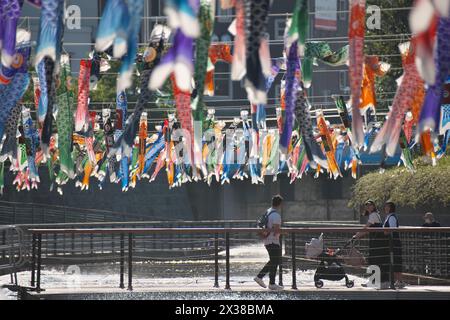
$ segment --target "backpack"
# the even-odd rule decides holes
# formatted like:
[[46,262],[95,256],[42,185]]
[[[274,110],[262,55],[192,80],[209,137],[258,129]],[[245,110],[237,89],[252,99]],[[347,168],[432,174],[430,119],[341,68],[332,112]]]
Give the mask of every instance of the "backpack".
[[274,212],[276,211],[274,210],[269,210],[271,211],[267,211],[262,215],[261,215],[257,221],[257,227],[260,228],[265,229],[267,228],[268,220],[269,216]]

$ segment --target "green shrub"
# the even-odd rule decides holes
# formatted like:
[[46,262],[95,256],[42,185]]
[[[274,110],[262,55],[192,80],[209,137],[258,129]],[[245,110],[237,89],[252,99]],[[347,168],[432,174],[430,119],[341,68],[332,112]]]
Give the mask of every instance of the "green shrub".
[[371,199],[375,201],[377,205],[381,205],[389,199],[395,202],[397,205],[410,207],[438,205],[447,206],[450,204],[450,193],[448,185],[450,178],[450,156],[445,156],[438,161],[436,166],[432,166],[421,158],[414,160],[414,164],[416,171],[412,173],[402,166],[388,169],[382,174],[377,171],[366,174],[357,180],[352,190],[352,198],[349,203],[349,207],[357,209],[367,200]]

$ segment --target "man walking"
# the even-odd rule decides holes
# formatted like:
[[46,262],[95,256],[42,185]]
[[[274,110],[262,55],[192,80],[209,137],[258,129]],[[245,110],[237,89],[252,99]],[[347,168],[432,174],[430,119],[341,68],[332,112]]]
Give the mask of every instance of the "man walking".
[[272,199],[272,206],[266,211],[266,227],[264,231],[264,244],[268,252],[270,260],[268,262],[254,279],[261,287],[266,288],[266,285],[263,280],[264,276],[269,272],[269,284],[268,288],[271,290],[281,290],[284,288],[275,283],[276,272],[281,262],[281,254],[282,256],[280,241],[280,237],[281,217],[280,212],[283,199],[280,195],[275,195]]

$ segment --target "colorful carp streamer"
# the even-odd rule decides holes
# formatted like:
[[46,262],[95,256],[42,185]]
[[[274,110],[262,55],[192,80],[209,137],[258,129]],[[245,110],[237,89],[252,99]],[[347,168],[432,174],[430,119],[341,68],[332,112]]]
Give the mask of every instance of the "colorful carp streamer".
[[137,52],[138,40],[140,29],[143,10],[143,2],[140,0],[108,0],[104,10],[97,30],[97,34],[95,46],[96,51],[101,52],[105,51],[113,45],[113,56],[116,58],[122,58],[122,61],[117,82],[117,90],[122,91],[131,86],[132,82],[131,80],[134,67],[134,62]]
[[409,21],[410,28],[414,39],[415,52],[416,58],[416,64],[418,72],[424,81],[430,84],[434,83],[436,70],[434,54],[434,46],[436,38],[436,33],[438,22],[438,16],[432,3],[428,0],[415,0],[413,8],[410,12]]
[[113,51],[114,57],[119,58],[126,54],[127,50],[127,33],[130,22],[130,17],[126,1],[124,0],[108,0],[105,7],[97,30],[97,34],[95,46],[95,49],[100,52],[106,51],[109,47],[114,46]]
[[[199,5],[199,0],[167,0],[165,5],[164,12],[168,17],[168,22],[169,26],[173,29],[179,29],[187,36],[191,38],[197,38],[200,34],[201,28],[197,19],[197,13]],[[204,0],[200,1],[205,2]]]
[[132,85],[132,75],[134,68],[134,63],[137,52],[138,46],[139,32],[140,34],[141,19],[144,5],[142,0],[127,0],[128,11],[129,17],[129,24],[126,30],[127,38],[126,45],[127,51],[126,55],[122,57],[122,61],[117,80],[117,90],[120,91],[124,90]]
[[414,43],[407,42],[399,45],[400,53],[401,51],[404,72],[402,81],[395,95],[392,107],[388,115],[388,118],[377,135],[371,147],[371,152],[379,151],[384,144],[387,144],[386,150],[387,156],[393,156],[398,145],[398,141],[400,134],[402,122],[407,111],[410,107],[414,99],[416,93],[416,89],[424,86],[423,82],[418,73],[415,63],[415,53],[413,45]]
[[390,70],[390,65],[384,62],[380,62],[378,56],[365,56],[364,69],[364,73],[361,91],[361,102],[359,108],[363,114],[367,109],[371,109],[375,111],[376,106],[375,83],[375,76],[383,76]]
[[0,67],[0,93],[5,87],[5,85],[9,84],[17,70],[23,66],[24,60],[26,63],[29,59],[30,51],[30,40],[31,36],[30,32],[26,31],[22,29],[17,29],[17,44],[15,44],[16,50],[12,56],[13,60],[9,67],[2,64]]
[[231,33],[235,36],[234,49],[231,72],[231,79],[236,81],[241,79],[245,76],[246,70],[246,42],[245,11],[244,0],[236,0],[235,2],[236,18],[230,26],[229,31]]
[[[73,110],[72,106],[74,102],[74,95],[72,91],[70,63],[68,55],[62,55],[61,58],[60,87],[59,87],[57,100],[58,104],[58,111],[56,119],[56,123],[58,132],[58,145],[60,166],[60,170],[65,176],[60,175],[60,178],[65,181],[74,178],[74,162],[72,156],[72,150],[73,118]],[[59,185],[63,181],[58,181]]]
[[267,96],[265,88],[265,76],[269,76],[271,67],[269,46],[267,30],[268,19],[268,15],[270,7],[270,0],[263,0],[259,1],[251,0],[245,0],[245,20],[246,62],[245,85],[249,100],[251,104],[267,104]]
[[306,155],[310,162],[313,167],[315,168],[317,164],[323,167],[327,168],[328,166],[326,158],[316,140],[314,136],[312,123],[309,109],[309,105],[306,96],[306,92],[304,88],[302,82],[300,85],[301,90],[297,91],[297,102],[295,110],[295,114],[300,130],[300,135],[302,139],[305,149]]
[[[167,52],[158,64],[152,73],[149,83],[149,89],[154,90],[162,87],[165,82],[172,72],[174,72],[178,87],[184,91],[191,91],[191,81],[194,70],[193,62],[193,46],[194,38],[200,37],[200,25],[196,16],[199,8],[199,0],[193,0],[189,1],[185,0],[172,1],[166,1],[165,11],[168,16],[168,21],[175,33],[172,46]],[[206,4],[211,1],[204,0],[202,19],[209,14],[203,11]]]
[[179,120],[183,129],[186,130],[189,135],[190,139],[190,143],[192,146],[193,129],[191,111],[191,96],[189,92],[183,91],[177,87],[176,82],[174,75],[171,77],[173,89],[173,94],[175,99],[175,103]]
[[359,109],[361,93],[361,87],[363,80],[364,48],[365,18],[365,0],[351,0],[350,5],[349,36],[349,71],[352,102],[352,124],[353,142],[355,147],[358,148],[363,145],[364,135],[362,117]]
[[37,130],[34,126],[33,121],[31,117],[30,110],[26,108],[22,108],[22,121],[24,137],[25,141],[27,158],[27,162],[29,173],[29,177],[32,182],[33,187],[37,189],[37,185],[40,181],[36,164],[36,151],[39,145],[39,138]]
[[[450,129],[450,76],[449,76],[444,87],[443,92],[443,96],[441,108],[440,113],[440,124],[439,133],[442,135],[446,134]],[[448,141],[446,140],[445,139],[444,143]]]
[[156,57],[152,60],[144,61],[144,68],[141,74],[140,85],[141,93],[140,95],[133,113],[127,121],[122,135],[116,140],[114,145],[110,150],[108,156],[109,158],[117,154],[121,151],[123,156],[129,157],[131,155],[133,143],[139,128],[139,121],[145,106],[145,104],[153,99],[153,95],[149,88],[149,84],[150,78],[155,70],[154,66],[158,64],[161,58],[161,56],[165,43],[165,39],[161,36],[159,43],[152,42],[147,50],[156,50]]
[[58,58],[61,51],[61,42],[63,34],[63,30],[64,0],[42,0],[40,24],[38,44],[36,51],[35,62],[36,67],[45,57],[49,57],[54,63]]
[[293,42],[298,42],[299,55],[302,56],[304,55],[306,39],[308,32],[309,23],[308,2],[307,0],[297,0],[296,3],[290,26],[287,32],[286,43],[286,47],[290,48]]
[[[62,195],[64,186],[71,180],[82,190],[89,190],[94,179],[101,190],[107,181],[118,184],[123,193],[135,187],[142,177],[154,182],[161,170],[171,189],[195,180],[218,185],[249,178],[252,184],[264,184],[270,174],[275,182],[279,174],[286,174],[292,184],[308,173],[316,178],[323,174],[332,180],[347,174],[357,179],[358,167],[368,150],[381,155],[380,172],[384,171],[389,157],[397,156],[408,171],[414,173],[413,148],[418,143],[433,165],[445,154],[450,137],[450,6],[447,1],[416,0],[410,14],[411,42],[399,44],[403,67],[403,76],[397,80],[398,88],[386,121],[373,121],[367,111],[377,109],[376,82],[389,71],[390,65],[375,55],[364,56],[365,0],[350,0],[348,45],[332,49],[327,41],[308,41],[309,16],[307,0],[295,0],[292,17],[286,21],[283,57],[271,58],[267,28],[271,0],[220,0],[221,9],[235,9],[236,18],[227,29],[234,35],[234,45],[212,42],[216,13],[214,0],[166,0],[164,9],[168,25],[155,24],[144,53],[137,53],[144,4],[142,0],[107,0],[98,28],[94,51],[80,61],[77,88],[73,88],[70,57],[62,51],[64,0],[28,0],[41,9],[34,67],[32,95],[35,108],[27,108],[28,101],[22,101],[31,79],[28,70],[32,43],[30,32],[16,28],[24,0],[0,0],[0,194],[4,189],[4,167],[13,173],[12,184],[17,191],[37,189],[40,180],[38,167],[45,164],[51,189]],[[349,65],[351,105],[348,109],[343,94],[332,95],[338,115],[331,124],[323,113],[330,111],[310,104],[306,90],[312,85],[313,67],[320,63],[330,66]],[[203,95],[214,96],[214,72],[219,62],[231,63],[231,80],[241,81],[250,102],[240,110],[240,117],[223,121],[216,118],[216,108],[208,108],[208,99]],[[110,55],[121,62],[116,85],[116,111],[105,103],[100,113],[90,109],[89,103],[103,73],[110,68]],[[133,112],[128,116],[127,90],[132,84],[134,68],[140,83]],[[173,108],[152,130],[154,121],[145,108],[148,104]],[[275,99],[276,119],[266,118],[267,97],[274,86],[281,99]],[[368,124],[364,132],[362,117],[365,113]],[[271,120],[276,120],[276,126],[269,127]]]
[[287,67],[286,76],[285,99],[286,106],[285,109],[285,113],[284,124],[280,141],[280,147],[282,152],[286,154],[288,150],[287,150],[291,137],[294,120],[294,113],[295,105],[297,97],[298,85],[298,76],[295,74],[298,74],[300,69],[300,64],[298,56],[298,51],[297,42],[295,42],[288,48],[286,48],[287,54]]
[[41,134],[41,148],[45,157],[51,156],[49,147],[52,135],[53,123],[53,108],[56,101],[56,86],[55,82],[59,68],[59,61],[62,48],[62,40],[64,29],[63,21],[64,9],[64,1],[60,0],[42,0],[41,11],[41,16],[39,33],[35,59],[35,65],[38,69],[39,80],[46,78],[41,84],[41,90],[42,108],[40,100],[38,119],[43,122]]
[[323,148],[325,152],[327,158],[328,166],[330,173],[335,180],[337,177],[342,176],[338,165],[336,161],[334,147],[328,126],[321,110],[316,110],[317,120],[317,124]]
[[215,5],[213,5],[214,1],[206,0],[201,0],[200,3],[199,15],[200,29],[200,36],[196,41],[196,48],[195,71],[194,78],[196,95],[193,101],[192,109],[193,108],[192,116],[194,121],[203,121],[204,103],[203,101],[205,84],[205,78],[207,71],[209,52],[210,43],[214,25],[214,19]]
[[349,56],[349,47],[345,46],[340,49],[336,52],[332,51],[330,46],[327,42],[317,41],[306,42],[304,57],[302,63],[302,80],[304,83],[305,88],[309,88],[311,86],[312,80],[313,65],[317,65],[318,61],[331,66],[341,66],[347,63]]
[[441,100],[443,96],[443,88],[446,80],[450,73],[450,46],[449,42],[450,36],[450,18],[443,18],[439,18],[437,34],[437,45],[436,43],[437,50],[434,63],[436,68],[434,81],[430,83],[426,93],[425,100],[423,104],[419,122],[419,130],[422,132],[429,129],[438,131],[439,126],[440,110]]
[[12,162],[17,159],[17,128],[21,114],[21,105],[17,104],[11,111],[11,113],[7,121],[5,133],[5,140],[1,149],[0,154],[0,162],[4,162],[7,158]]
[[[0,94],[0,138],[3,137],[4,132],[7,121],[10,115],[12,110],[20,100],[24,94],[28,87],[30,81],[30,77],[27,71],[28,63],[27,59],[29,55],[29,53],[23,56],[24,60],[20,68],[17,69],[17,71],[8,85],[4,88],[2,90]],[[29,46],[27,50],[30,50]]]
[[75,132],[87,131],[88,127],[88,114],[89,92],[89,87],[91,68],[91,60],[83,59],[80,62],[80,68],[78,82],[78,99],[76,112],[75,119]]
[[204,94],[210,96],[214,96],[214,72],[215,66],[218,61],[222,61],[226,62],[230,64],[232,63],[233,57],[231,54],[231,50],[230,45],[224,44],[214,44],[209,47],[208,56],[209,58],[208,63],[208,67],[205,82],[205,87]]
[[2,0],[0,3],[0,21],[1,25],[0,30],[0,39],[1,59],[1,63],[2,67],[10,68],[14,60],[14,56],[16,52],[16,31],[18,22],[21,12],[21,8],[23,4],[23,0]]

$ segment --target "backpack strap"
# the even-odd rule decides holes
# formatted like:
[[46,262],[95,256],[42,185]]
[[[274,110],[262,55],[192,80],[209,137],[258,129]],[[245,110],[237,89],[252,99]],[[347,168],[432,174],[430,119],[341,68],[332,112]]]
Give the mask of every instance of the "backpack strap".
[[276,210],[271,208],[266,214],[267,218],[274,212],[276,212]]

